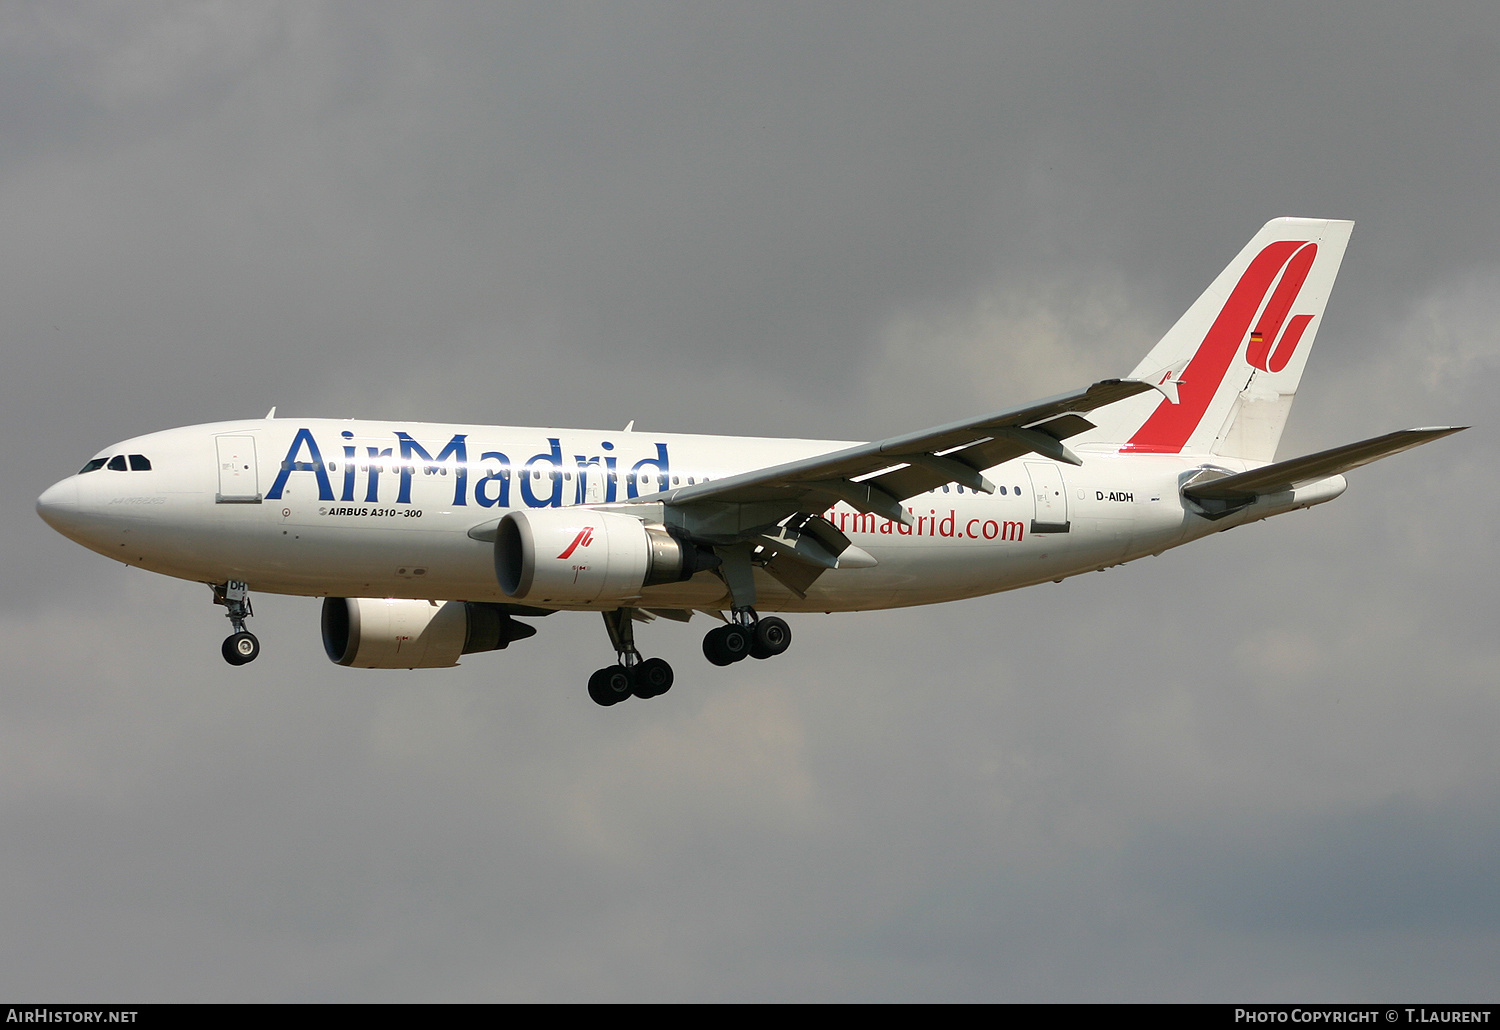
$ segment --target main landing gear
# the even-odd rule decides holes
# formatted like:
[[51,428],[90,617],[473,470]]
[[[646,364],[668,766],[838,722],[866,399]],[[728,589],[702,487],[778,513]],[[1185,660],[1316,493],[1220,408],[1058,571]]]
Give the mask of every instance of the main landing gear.
[[671,666],[661,658],[642,658],[633,641],[633,609],[624,608],[602,613],[608,633],[617,655],[617,664],[596,671],[588,680],[589,697],[602,706],[612,705],[631,697],[650,698],[667,692],[673,684],[674,676]]
[[756,591],[753,573],[754,549],[752,544],[740,543],[718,549],[723,564],[716,570],[725,583],[732,599],[731,618],[727,624],[710,631],[704,638],[703,649],[706,659],[718,666],[727,666],[748,656],[763,659],[783,654],[791,643],[790,625],[778,617],[760,619],[755,610]]
[[[618,659],[617,664],[596,671],[588,681],[588,694],[598,705],[609,706],[632,697],[649,698],[665,693],[673,684],[674,674],[670,665],[661,658],[642,658],[633,641],[633,609],[617,609],[602,614]],[[747,657],[763,659],[784,653],[791,643],[790,626],[780,617],[758,618],[752,608],[732,612],[732,621],[709,632],[703,640],[704,655],[715,665],[726,666]]]
[[224,640],[221,650],[225,661],[234,666],[244,665],[254,660],[261,653],[258,639],[246,629],[245,620],[253,615],[246,583],[232,580],[224,584],[211,584],[215,603],[224,606],[234,632]]
[[[727,666],[746,657],[765,659],[785,653],[791,642],[791,627],[780,617],[759,618],[755,610],[755,589],[752,572],[752,544],[736,544],[715,549],[723,563],[715,572],[726,582],[733,605],[729,622],[708,632],[703,641],[703,653],[715,666]],[[632,696],[647,698],[664,693],[672,686],[673,674],[670,664],[659,658],[642,659],[633,642],[633,609],[623,608],[602,613],[617,659],[617,664],[594,672],[588,683],[589,696],[599,705],[610,706]]]
[[786,651],[791,641],[791,627],[780,617],[758,618],[753,609],[743,609],[732,612],[733,621],[709,631],[703,639],[703,651],[706,658],[716,666],[726,666],[750,656],[760,660],[776,656]]

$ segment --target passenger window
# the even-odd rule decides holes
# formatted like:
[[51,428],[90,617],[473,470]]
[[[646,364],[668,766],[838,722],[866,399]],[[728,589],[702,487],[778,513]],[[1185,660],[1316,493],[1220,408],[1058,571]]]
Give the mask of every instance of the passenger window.
[[137,454],[129,455],[129,463],[131,471],[148,471],[152,468],[150,460],[143,455]]
[[1007,494],[1007,488],[1003,485],[998,488],[1000,494],[1003,496]]
[[82,474],[98,470],[104,466],[109,459],[102,457],[92,459],[82,468],[78,474]]
[[109,460],[107,467],[112,470],[123,472],[127,470],[126,457],[123,455],[116,455]]

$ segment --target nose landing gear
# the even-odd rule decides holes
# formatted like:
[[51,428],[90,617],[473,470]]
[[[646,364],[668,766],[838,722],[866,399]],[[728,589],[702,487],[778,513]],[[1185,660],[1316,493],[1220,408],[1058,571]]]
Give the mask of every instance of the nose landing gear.
[[237,666],[242,665],[254,660],[260,652],[260,646],[257,638],[251,633],[247,631],[240,631],[233,634],[224,640],[221,650],[225,659],[229,664]]
[[226,662],[234,666],[244,665],[254,660],[261,653],[258,639],[246,629],[245,620],[253,615],[246,582],[230,580],[224,584],[211,584],[215,603],[224,606],[234,632],[222,644],[221,651]]

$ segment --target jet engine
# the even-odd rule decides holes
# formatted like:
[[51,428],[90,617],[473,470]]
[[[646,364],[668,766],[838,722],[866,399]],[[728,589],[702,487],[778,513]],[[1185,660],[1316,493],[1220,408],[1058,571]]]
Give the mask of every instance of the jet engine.
[[535,635],[535,627],[515,620],[499,606],[473,602],[329,597],[324,600],[321,621],[323,644],[330,659],[339,665],[363,668],[407,669],[452,667],[462,654],[506,648],[510,642]]
[[721,559],[711,551],[697,545],[680,532],[626,514],[583,507],[512,511],[500,521],[495,542],[495,569],[500,586],[508,596],[537,605],[587,605],[628,601],[637,598],[644,587],[688,580],[697,572],[717,567]]

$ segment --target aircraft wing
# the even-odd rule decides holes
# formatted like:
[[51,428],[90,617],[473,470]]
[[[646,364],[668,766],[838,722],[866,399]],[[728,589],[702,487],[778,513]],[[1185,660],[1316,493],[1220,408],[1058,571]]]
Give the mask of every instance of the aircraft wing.
[[1093,428],[1085,413],[1159,387],[1144,381],[1111,379],[1049,399],[971,419],[639,498],[637,503],[660,503],[687,517],[698,533],[710,537],[735,538],[798,513],[818,513],[841,501],[859,511],[909,523],[911,518],[899,503],[908,497],[954,482],[988,494],[994,489],[980,471],[1031,452],[1074,464],[1082,463],[1061,441]]
[[1243,501],[1256,495],[1283,491],[1336,475],[1379,459],[1455,433],[1468,427],[1434,427],[1403,430],[1266,466],[1243,473],[1190,484],[1183,491],[1194,500]]

